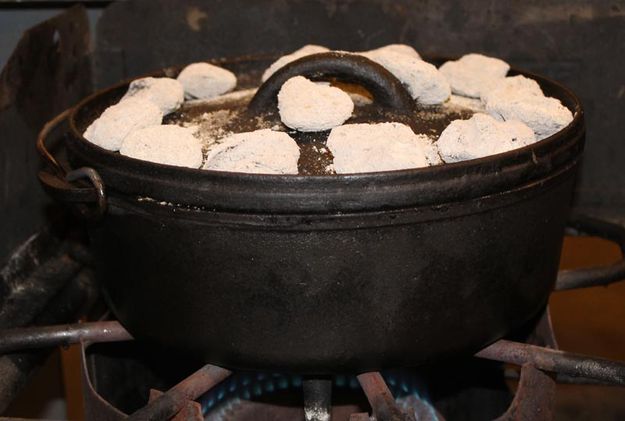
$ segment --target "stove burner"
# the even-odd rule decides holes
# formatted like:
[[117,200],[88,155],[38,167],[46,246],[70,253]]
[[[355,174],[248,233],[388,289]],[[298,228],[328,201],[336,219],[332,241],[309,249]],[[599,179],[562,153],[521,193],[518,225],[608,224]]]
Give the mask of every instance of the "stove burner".
[[[332,378],[319,379],[276,373],[233,372],[213,365],[206,365],[172,387],[162,385],[169,390],[164,393],[151,390],[149,404],[131,413],[128,420],[191,420],[304,419],[313,421],[334,419],[370,420],[370,412],[376,420],[445,420],[431,400],[423,378],[409,371],[397,371],[364,373],[357,376],[340,375]],[[556,345],[548,313],[544,313],[529,338],[530,344],[501,340],[478,352],[475,356],[484,359],[521,366],[517,392],[502,419],[551,419],[556,382],[583,383],[590,381],[600,384],[625,385],[625,364],[556,350]],[[96,344],[87,348],[134,344],[130,336],[117,322],[107,321],[38,328],[25,328],[2,333],[3,340],[0,344],[0,353],[59,343],[80,343],[87,349],[85,338]],[[88,419],[96,421],[125,419],[123,413],[105,401],[93,388],[86,357],[83,359],[83,369]],[[331,391],[336,393],[343,401],[333,402]],[[103,343],[121,341],[117,344]]]
[[[232,372],[212,365],[207,365],[172,387],[165,393],[152,392],[147,405],[135,411],[131,410],[130,420],[184,419],[177,417],[192,410],[194,404],[199,408],[191,420],[205,419],[214,420],[279,420],[284,419],[329,420],[369,420],[372,414],[376,420],[445,420],[431,400],[426,383],[418,372],[398,371],[364,373],[357,376],[336,376],[332,378],[317,379],[279,373]],[[476,357],[521,366],[518,388],[503,418],[551,419],[556,380],[575,383],[579,376],[603,384],[625,385],[625,364],[577,355],[548,348],[555,345],[549,318],[547,313],[539,320],[530,339],[535,345],[502,340],[477,353]],[[90,323],[89,336],[94,338],[99,327],[120,335],[120,339],[127,339],[127,334],[110,322]],[[88,394],[93,395],[86,401],[99,402],[91,411],[101,413],[102,399],[86,380]],[[101,419],[111,420],[122,419],[110,417]],[[337,401],[330,395],[333,391],[337,397]]]
[[[116,394],[120,388],[119,379],[109,372],[99,378],[92,354],[87,358],[91,349],[110,347],[117,349],[107,358],[114,362],[120,346],[126,345],[139,346],[117,321],[105,321],[69,325],[23,328],[0,332],[0,354],[30,349],[80,343],[83,349],[83,368],[86,414],[89,421],[134,420],[247,420],[304,419],[312,421],[348,419],[352,421],[378,420],[445,420],[430,383],[418,372],[406,371],[372,372],[351,376],[335,376],[331,378],[313,378],[275,373],[232,372],[226,369],[208,364],[181,380],[177,376],[190,370],[176,371],[171,356],[167,355],[156,363],[162,371],[173,370],[177,373],[167,381],[153,382],[157,377],[144,371],[140,378],[144,390],[135,397],[136,402],[132,403],[119,396],[106,396],[122,404],[119,409],[103,399],[94,388],[94,384],[110,383]],[[516,391],[500,420],[523,419],[551,419],[556,381],[566,383],[589,383],[625,386],[625,363],[590,357],[558,351],[549,315],[546,310],[524,343],[503,339],[475,353],[476,358],[521,367]],[[561,273],[555,289],[566,289],[608,284],[625,277],[625,261],[604,268],[593,268]],[[605,222],[581,218],[573,222],[574,234],[584,233],[610,239],[625,249],[625,228]],[[122,379],[135,378],[126,374],[142,364],[117,358]],[[151,348],[137,354],[144,357],[152,355],[155,350]],[[167,391],[147,390],[146,387],[157,387]]]
[[[330,400],[326,399],[333,392],[338,396],[343,404],[339,406],[357,411],[369,411],[369,406],[362,393],[358,375],[338,375],[330,379],[309,379],[298,375],[277,373],[260,373],[246,372],[234,374],[198,399],[206,419],[216,420],[242,419],[232,414],[252,412],[249,407],[253,407],[256,417],[261,409],[277,402],[286,406],[290,405],[296,411],[289,411],[289,416],[293,412],[300,412],[298,418],[312,419],[323,418],[318,415],[332,410]],[[401,411],[407,414],[411,412],[417,420],[436,420],[436,410],[429,400],[423,379],[414,371],[393,370],[381,373],[383,378]],[[414,410],[416,402],[422,402],[423,411]],[[305,414],[305,408],[310,410],[310,414]],[[308,397],[314,398],[305,402]],[[336,415],[332,418],[340,419]]]

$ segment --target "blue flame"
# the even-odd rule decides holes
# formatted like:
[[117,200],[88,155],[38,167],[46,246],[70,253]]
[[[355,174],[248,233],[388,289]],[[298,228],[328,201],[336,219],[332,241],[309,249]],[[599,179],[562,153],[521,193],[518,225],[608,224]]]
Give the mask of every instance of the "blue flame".
[[[261,372],[257,373],[248,373],[244,372],[235,374],[216,387],[209,391],[199,399],[204,415],[220,406],[239,399],[248,400],[267,396],[273,393],[290,389],[302,389],[302,376],[289,374]],[[426,387],[421,378],[409,371],[390,371],[382,373],[386,383],[399,404],[407,408],[408,404],[406,398],[414,397],[427,405],[431,420],[437,420],[436,412],[430,400]],[[336,375],[333,379],[333,391],[339,394],[341,390],[349,389],[353,390],[361,388],[357,379],[354,375]]]

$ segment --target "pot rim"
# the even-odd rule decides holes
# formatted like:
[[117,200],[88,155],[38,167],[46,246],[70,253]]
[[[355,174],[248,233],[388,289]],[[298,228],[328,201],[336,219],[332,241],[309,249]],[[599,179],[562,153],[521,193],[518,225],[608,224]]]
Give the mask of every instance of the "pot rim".
[[[124,194],[149,197],[174,203],[220,210],[289,213],[350,212],[377,209],[395,209],[409,206],[455,202],[506,191],[528,183],[533,183],[578,159],[582,151],[585,129],[582,103],[571,90],[552,79],[512,67],[507,75],[521,74],[536,80],[547,95],[555,97],[572,111],[574,118],[569,124],[558,132],[533,144],[517,149],[476,159],[421,168],[362,173],[313,176],[295,175],[252,174],[178,167],[130,158],[102,148],[87,141],[77,127],[77,120],[80,113],[127,86],[135,77],[98,91],[79,102],[70,113],[68,144],[73,162],[95,168],[101,175],[108,189]],[[217,64],[228,65],[269,59],[268,54],[206,61]],[[174,76],[182,66],[172,66],[143,76]],[[424,56],[425,60],[435,63],[457,58]]]

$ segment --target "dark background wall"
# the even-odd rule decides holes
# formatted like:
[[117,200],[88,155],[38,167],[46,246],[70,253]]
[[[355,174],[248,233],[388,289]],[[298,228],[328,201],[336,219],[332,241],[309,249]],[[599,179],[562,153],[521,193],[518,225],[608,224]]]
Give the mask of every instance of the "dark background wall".
[[[50,202],[39,186],[36,176],[40,161],[35,149],[35,138],[44,123],[57,113],[73,104],[92,90],[90,58],[89,33],[102,9],[74,10],[63,17],[57,17],[72,4],[64,2],[26,2],[0,1],[0,267],[1,269],[16,250],[48,223]],[[21,252],[29,252],[23,246]]]
[[[35,25],[56,15],[69,5],[68,4],[62,5],[56,8],[52,8],[44,3],[37,7],[29,7],[19,6],[22,2],[18,4],[0,1],[0,69],[3,68],[18,42],[24,31]],[[95,30],[95,24],[102,12],[102,7],[95,7],[88,10],[88,14],[93,30]]]

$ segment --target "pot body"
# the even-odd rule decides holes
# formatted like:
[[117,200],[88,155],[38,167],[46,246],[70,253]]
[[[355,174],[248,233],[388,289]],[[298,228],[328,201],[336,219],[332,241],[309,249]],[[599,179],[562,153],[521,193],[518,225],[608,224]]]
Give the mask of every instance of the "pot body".
[[365,213],[313,215],[261,215],[193,210],[151,202],[111,197],[105,219],[91,232],[101,278],[112,309],[123,325],[138,338],[175,348],[214,364],[241,369],[275,369],[315,374],[412,366],[454,354],[471,353],[500,338],[535,315],[545,305],[556,278],[563,234],[577,164],[572,165],[549,178],[511,191],[458,203]]
[[[68,204],[96,205],[102,219],[90,228],[100,278],[110,306],[117,318],[136,338],[157,343],[217,365],[241,369],[265,369],[316,374],[363,371],[415,365],[453,355],[470,354],[515,330],[536,315],[545,306],[556,278],[565,223],[573,191],[574,176],[582,154],[585,131],[581,104],[572,92],[552,80],[514,70],[537,80],[546,95],[556,97],[575,114],[572,122],[553,136],[519,149],[484,158],[433,167],[375,173],[316,176],[245,174],[180,168],[132,159],[100,148],[86,141],[80,133],[109,105],[118,101],[127,88],[127,82],[97,93],[81,102],[68,117],[69,133],[64,142],[69,160],[67,167],[89,177],[93,187],[67,184],[63,169],[44,148],[45,127],[37,145],[57,171],[39,175],[48,192]],[[253,87],[268,63],[242,58],[230,62],[230,70],[247,73]],[[177,70],[165,69],[162,74],[175,77]]]

